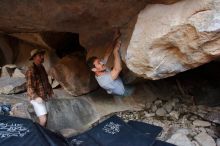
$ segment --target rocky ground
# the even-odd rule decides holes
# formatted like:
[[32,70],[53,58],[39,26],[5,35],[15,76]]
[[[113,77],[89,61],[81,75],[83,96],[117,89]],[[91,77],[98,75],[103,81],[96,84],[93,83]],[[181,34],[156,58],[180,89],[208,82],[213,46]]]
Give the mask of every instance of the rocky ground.
[[[220,107],[193,106],[185,104],[180,102],[180,100],[176,98],[171,100],[167,102],[168,101],[157,100],[152,103],[146,104],[145,110],[137,111],[127,111],[115,113],[125,121],[131,120],[135,120],[159,126],[161,126],[163,129],[162,133],[158,137],[158,139],[181,146],[220,146],[220,118],[218,113],[220,112]],[[99,122],[105,119],[112,115],[109,115],[100,120]]]
[[[150,102],[146,103],[144,109],[136,111],[128,110],[120,112],[115,112],[106,116],[101,117],[101,119],[94,123],[92,127],[114,114],[116,114],[124,120],[126,121],[131,120],[136,120],[163,127],[162,133],[157,137],[158,139],[181,146],[219,146],[220,142],[220,117],[219,115],[220,111],[220,107],[210,107],[199,105],[201,106],[196,106],[189,103],[184,103],[177,98],[168,100],[162,100],[158,99],[150,103]],[[12,116],[16,116],[29,118],[34,120],[33,117],[34,112],[31,106],[30,106],[25,98],[23,98],[23,94],[20,94],[20,96],[16,95],[16,98],[7,96],[1,97],[1,101],[9,102],[5,99],[9,99],[11,104],[13,105],[11,112]],[[81,130],[73,128],[59,130],[60,133],[67,137],[71,135],[77,134],[89,129],[88,128]],[[77,119],[77,116],[73,117]]]
[[[113,97],[108,95],[103,91],[98,90],[82,96],[74,97],[61,88],[54,91],[57,99],[48,103],[50,110],[50,115],[48,119],[49,129],[54,129],[67,137],[71,135],[77,134],[82,132],[102,121],[113,114],[117,114],[121,118],[126,121],[131,120],[136,120],[163,127],[162,133],[158,137],[158,139],[181,146],[220,146],[220,106],[211,107],[200,105],[195,105],[195,99],[191,96],[179,97],[175,91],[174,93],[175,88],[171,88],[169,82],[165,82],[163,86],[158,86],[157,88],[153,88],[155,84],[149,84],[137,85],[138,91],[131,97],[127,97],[118,101]],[[1,68],[0,89],[0,105],[5,104],[13,105],[10,114],[13,116],[28,118],[33,120],[37,120],[32,107],[29,103],[25,92],[26,88],[24,78],[24,73],[15,66],[11,65],[8,65]],[[158,82],[158,84],[163,84],[163,82]],[[197,100],[202,100],[199,96]],[[203,100],[207,103],[209,100]],[[167,88],[161,88],[163,87],[169,87]]]

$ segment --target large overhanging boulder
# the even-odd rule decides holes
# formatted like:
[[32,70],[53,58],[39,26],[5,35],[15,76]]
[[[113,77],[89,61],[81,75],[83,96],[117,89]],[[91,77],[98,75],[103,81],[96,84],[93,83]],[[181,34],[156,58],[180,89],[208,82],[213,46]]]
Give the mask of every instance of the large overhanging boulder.
[[[66,0],[60,1],[35,1],[33,0],[27,1],[1,0],[0,11],[1,20],[0,25],[0,31],[8,33],[23,32],[43,32],[47,31],[60,32],[72,32],[79,33],[81,42],[86,48],[90,48],[99,45],[101,45],[112,35],[111,30],[116,27],[119,27],[127,23],[130,19],[138,14],[140,10],[144,8],[144,6],[150,2],[146,0],[135,0],[129,1],[125,0],[115,1],[86,0],[82,1],[77,0],[73,1]],[[166,1],[170,2],[170,0],[160,0],[166,3]]]
[[[27,1],[1,0],[0,11],[1,20],[0,25],[0,31],[5,33],[26,32],[43,32],[47,31],[60,32],[74,32],[80,34],[80,41],[84,47],[89,48],[99,46],[105,44],[111,38],[112,32],[111,30],[116,27],[121,27],[125,25],[143,9],[147,4],[152,3],[157,3],[168,4],[176,2],[177,0],[121,0],[117,1],[95,0],[85,0],[81,1],[77,0],[71,1],[67,0],[57,1],[37,1],[31,0]],[[42,41],[36,35],[35,39],[37,39],[38,43]],[[21,39],[26,39],[26,36],[19,36]],[[12,36],[18,36],[19,35],[16,34]]]
[[175,75],[176,74],[209,62],[219,56],[220,56],[220,4],[218,0],[186,0],[170,5],[163,5],[157,4],[149,5],[139,13],[127,50],[125,57],[125,61],[129,69],[140,76],[149,79],[159,79]]

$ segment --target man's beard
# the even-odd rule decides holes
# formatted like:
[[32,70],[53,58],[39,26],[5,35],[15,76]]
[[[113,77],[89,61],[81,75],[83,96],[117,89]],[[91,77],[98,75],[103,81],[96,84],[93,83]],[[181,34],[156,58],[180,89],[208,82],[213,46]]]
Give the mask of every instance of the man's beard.
[[42,61],[41,59],[41,64],[44,63],[44,58]]

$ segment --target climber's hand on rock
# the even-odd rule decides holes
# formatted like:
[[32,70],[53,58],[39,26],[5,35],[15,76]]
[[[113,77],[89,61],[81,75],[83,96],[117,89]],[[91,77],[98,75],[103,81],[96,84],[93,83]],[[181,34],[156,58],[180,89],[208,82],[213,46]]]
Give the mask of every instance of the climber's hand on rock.
[[115,32],[114,33],[114,40],[118,39],[121,35],[119,28],[116,28]]

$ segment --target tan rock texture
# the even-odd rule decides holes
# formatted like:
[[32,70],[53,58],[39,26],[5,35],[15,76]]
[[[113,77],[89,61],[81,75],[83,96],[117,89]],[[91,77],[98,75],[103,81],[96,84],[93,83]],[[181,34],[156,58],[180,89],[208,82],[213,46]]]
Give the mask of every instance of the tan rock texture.
[[51,76],[58,81],[61,86],[69,93],[74,96],[82,95],[87,93],[97,88],[97,84],[92,73],[88,68],[86,64],[85,57],[84,55],[76,53],[69,55],[62,58],[55,66],[51,68],[50,73]]
[[149,2],[146,0],[134,0],[130,1],[124,0],[117,1],[95,0],[92,1],[88,0],[79,0],[73,1],[65,0],[61,1],[57,0],[40,1],[32,0],[28,1],[10,0],[1,0],[0,11],[1,20],[0,25],[0,30],[4,32],[12,33],[17,32],[41,32],[45,31],[64,32],[71,32],[80,33],[81,37],[81,42],[84,46],[89,48],[93,46],[97,45],[97,40],[101,44],[100,38],[104,41],[108,38],[107,32],[111,34],[111,29],[117,26],[121,26],[127,23],[130,19],[138,14],[140,10],[144,8]]
[[220,26],[220,2],[217,0],[185,0],[169,5],[154,4],[146,6],[146,8],[139,13],[127,50],[125,60],[128,68],[138,75],[148,79],[158,79],[165,78],[190,69],[194,68],[211,61],[220,56],[220,32],[219,34]]
[[[10,0],[1,0],[0,11],[1,20],[0,25],[0,31],[8,33],[17,33],[24,32],[22,33],[33,32],[33,33],[40,32],[50,31],[57,32],[71,32],[80,33],[80,42],[87,48],[96,47],[105,44],[111,38],[112,32],[111,30],[116,27],[121,27],[125,25],[139,13],[147,4],[151,3],[155,3],[170,4],[175,2],[179,0],[128,0],[111,1],[107,0],[92,0],[94,1],[86,0],[81,1],[79,0],[72,1],[66,0],[61,1],[57,0],[40,1],[32,0],[28,1]],[[19,37],[22,39],[27,39],[27,37],[16,34],[15,35],[11,35]],[[36,34],[35,37],[36,41],[41,42],[41,40]],[[31,41],[34,39],[29,39],[27,40]]]

